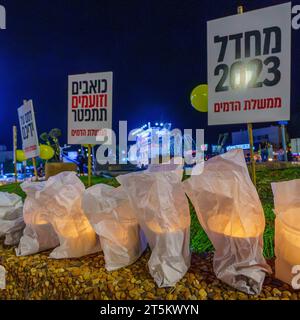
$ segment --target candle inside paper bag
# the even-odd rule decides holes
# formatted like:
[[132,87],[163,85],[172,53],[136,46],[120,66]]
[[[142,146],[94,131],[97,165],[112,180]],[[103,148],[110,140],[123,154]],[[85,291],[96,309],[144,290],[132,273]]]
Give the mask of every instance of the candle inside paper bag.
[[81,216],[80,219],[73,219],[73,217],[61,219],[55,219],[53,224],[58,236],[60,236],[67,239],[74,238],[74,239],[82,237],[86,239],[86,241],[90,240],[91,241],[95,241],[96,239],[96,235],[92,227],[87,219],[83,216]]
[[146,224],[149,229],[150,230],[155,233],[173,233],[184,230],[188,228],[190,223],[188,219],[184,217],[181,216],[177,221],[172,223],[171,221],[164,221],[163,224],[163,228],[161,227],[162,223],[161,222],[156,220],[146,221]]
[[[111,220],[100,224],[96,227],[99,234],[101,234],[100,238],[101,246],[103,250],[105,256],[107,268],[112,270],[117,268],[117,266],[122,266],[127,265],[131,263],[139,257],[141,253],[140,232],[139,226],[136,221],[122,221],[122,225],[121,223]],[[110,267],[114,264],[114,268]]]
[[53,222],[53,226],[58,237],[59,238],[60,246],[55,249],[50,253],[50,258],[58,259],[72,257],[79,257],[88,254],[96,252],[101,249],[98,246],[97,237],[93,229],[86,218],[83,216],[75,217],[68,217],[61,219],[55,219]]
[[260,236],[262,234],[264,227],[264,222],[261,223],[252,217],[244,217],[242,222],[238,216],[230,217],[230,215],[221,214],[210,217],[208,220],[208,227],[211,231],[231,237],[242,238],[251,238]]
[[288,210],[277,215],[276,222],[275,235],[276,247],[276,251],[278,251],[277,258],[284,260],[292,265],[300,265],[300,209],[293,208]]
[[139,229],[138,223],[135,220],[131,221],[122,221],[122,223],[112,220],[102,221],[97,227],[97,231],[99,231],[100,237],[104,239],[104,241],[107,239],[111,239],[119,245],[126,246],[135,242],[138,243],[139,239],[138,233]]

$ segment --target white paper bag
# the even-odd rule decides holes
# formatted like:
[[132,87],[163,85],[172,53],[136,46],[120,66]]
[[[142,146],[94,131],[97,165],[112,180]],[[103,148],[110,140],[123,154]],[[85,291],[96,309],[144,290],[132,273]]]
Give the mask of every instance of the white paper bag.
[[25,256],[34,254],[54,248],[59,245],[59,240],[57,235],[51,224],[46,222],[42,224],[27,224],[25,228],[22,236],[19,243],[18,248],[16,248],[16,256]]
[[21,184],[22,189],[27,195],[24,203],[23,214],[24,221],[26,225],[16,252],[16,256],[25,256],[33,254],[54,248],[59,245],[59,240],[52,226],[47,218],[47,210],[51,201],[41,193],[46,187],[46,181],[40,182],[33,182],[27,181]]
[[275,212],[276,216],[275,225],[275,254],[276,258],[275,263],[275,277],[293,286],[293,280],[296,275],[293,271],[293,267],[300,265],[300,179],[274,183],[271,184],[274,196]]
[[12,217],[12,212],[14,212],[16,208],[22,207],[23,203],[22,202],[22,198],[16,194],[4,192],[0,192],[0,219],[7,220],[8,220],[8,216],[11,221],[15,217]]
[[250,178],[242,150],[233,150],[223,155],[212,158],[205,163],[203,172],[199,175],[193,175],[183,183],[189,197],[193,204],[200,222],[214,246],[215,250],[213,267],[217,277],[231,286],[249,294],[256,294],[260,293],[266,273],[271,271],[263,256],[263,235],[265,224],[264,212],[256,190]]
[[101,247],[104,253],[105,261],[105,266],[108,271],[116,270],[120,268],[125,267],[135,262],[146,248],[147,244],[141,231],[139,225],[128,198],[122,187],[115,188],[104,184],[98,184],[86,190],[83,197],[82,206],[83,210],[88,218],[95,231],[100,236]]
[[57,259],[79,257],[93,253],[99,250],[99,245],[96,235],[83,212],[81,208],[81,200],[85,189],[83,184],[74,172],[63,172],[55,176],[51,177],[44,183],[26,182],[21,185],[22,189],[28,194],[24,206],[24,219],[27,226],[20,244],[17,254],[22,255],[29,254],[58,246],[49,256]]
[[4,237],[5,238],[4,243],[7,245],[18,245],[24,229],[25,228],[25,224],[22,216],[21,216],[14,220],[0,220],[0,238]]
[[131,204],[135,211],[140,225],[145,234],[150,246],[152,253],[148,264],[150,273],[159,287],[163,287],[174,286],[186,273],[190,265],[190,251],[189,247],[190,233],[190,215],[188,202],[183,189],[181,182],[183,171],[180,167],[176,166],[159,165],[153,166],[146,172],[141,172],[122,175],[117,178],[130,198]]
[[5,237],[4,243],[7,245],[18,245],[23,231],[25,227],[23,216],[23,205],[21,197],[15,194],[4,193],[0,193],[0,238]]

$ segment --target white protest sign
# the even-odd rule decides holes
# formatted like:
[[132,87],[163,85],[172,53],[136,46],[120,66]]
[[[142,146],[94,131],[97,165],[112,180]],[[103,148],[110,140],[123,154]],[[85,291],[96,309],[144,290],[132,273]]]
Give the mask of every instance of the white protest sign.
[[28,101],[24,101],[24,103],[18,110],[18,114],[21,133],[22,138],[23,148],[26,158],[33,158],[39,156],[40,153],[39,148],[39,142],[38,138],[34,111],[32,99]]
[[68,144],[97,144],[97,136],[107,136],[107,129],[112,129],[112,102],[113,80],[113,72],[105,72],[103,73],[90,73],[78,75],[73,75],[69,76],[69,80],[68,95],[69,99],[68,104]]
[[208,82],[209,92],[208,125],[278,121],[279,120],[290,120],[290,83],[291,29],[291,3],[273,6],[258,10],[214,20],[208,22],[207,44],[208,48]]

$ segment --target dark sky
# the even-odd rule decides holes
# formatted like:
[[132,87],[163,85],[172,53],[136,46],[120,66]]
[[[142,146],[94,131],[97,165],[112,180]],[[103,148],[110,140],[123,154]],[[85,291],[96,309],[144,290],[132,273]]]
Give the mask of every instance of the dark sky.
[[[11,134],[13,124],[18,124],[17,109],[22,103],[23,99],[33,99],[39,133],[55,127],[61,128],[64,134],[62,142],[66,142],[67,116],[67,75],[89,72],[114,71],[113,121],[115,127],[119,120],[128,120],[128,128],[132,129],[149,121],[159,121],[172,122],[173,127],[182,128],[206,128],[206,142],[215,143],[219,132],[226,132],[236,128],[245,128],[245,125],[237,126],[219,126],[207,127],[207,114],[197,112],[191,106],[189,100],[190,92],[196,85],[207,82],[206,49],[206,21],[234,14],[238,4],[243,4],[246,10],[251,10],[288,1],[254,0],[245,1],[225,0],[52,0],[0,0],[7,10],[7,30],[0,30],[0,144],[7,144],[11,150],[12,139]],[[289,129],[292,136],[300,135],[300,31],[292,31],[292,83],[291,94],[292,124]],[[300,4],[299,0],[291,3]]]

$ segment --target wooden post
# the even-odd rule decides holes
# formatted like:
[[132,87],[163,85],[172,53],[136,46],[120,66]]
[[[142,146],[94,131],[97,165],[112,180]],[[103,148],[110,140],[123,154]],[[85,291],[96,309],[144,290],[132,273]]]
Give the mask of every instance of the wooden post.
[[38,181],[38,175],[37,170],[36,159],[34,156],[32,159],[34,169],[35,181]]
[[244,10],[243,6],[241,5],[242,6],[238,6],[237,10],[238,14],[243,14]]
[[91,187],[92,183],[91,184],[92,168],[91,150],[91,146],[89,143],[88,146],[88,186]]
[[15,126],[13,126],[13,154],[14,164],[14,168],[15,182],[17,182],[17,153],[16,155],[17,151],[17,127]]
[[[248,123],[247,126],[249,140],[250,150],[250,155],[251,173],[252,181],[256,188],[256,171],[254,155],[254,151],[253,132],[253,128],[252,123]],[[244,10],[243,6],[238,6],[237,10],[238,14],[243,14]]]

